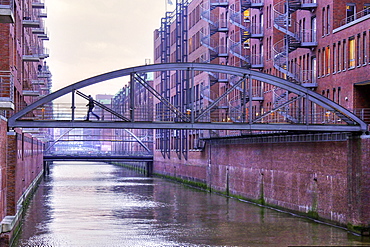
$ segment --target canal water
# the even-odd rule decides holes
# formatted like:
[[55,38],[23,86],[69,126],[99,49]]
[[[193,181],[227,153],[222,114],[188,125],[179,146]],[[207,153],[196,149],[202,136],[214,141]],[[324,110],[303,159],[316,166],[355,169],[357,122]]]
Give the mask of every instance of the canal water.
[[202,191],[159,178],[150,178],[119,166],[103,163],[61,163],[52,164],[50,175],[40,185],[26,213],[21,232],[15,246],[91,247],[146,246],[275,246],[287,246],[312,245],[319,246],[370,246],[369,242],[342,229],[316,223],[312,221],[230,198]]

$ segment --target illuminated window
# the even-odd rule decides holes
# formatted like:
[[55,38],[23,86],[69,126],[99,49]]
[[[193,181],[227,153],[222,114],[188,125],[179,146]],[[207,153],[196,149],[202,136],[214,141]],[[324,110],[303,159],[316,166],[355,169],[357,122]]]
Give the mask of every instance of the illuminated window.
[[331,65],[330,58],[330,47],[328,47],[330,46],[326,47],[325,52],[325,60],[326,70],[326,74],[330,74],[331,69],[330,66]]
[[355,45],[356,43],[354,37],[351,37],[349,40],[349,68],[351,68],[355,67],[356,63],[355,58],[356,53],[355,52]]
[[312,75],[312,82],[315,83],[316,83],[317,71],[316,58],[314,57],[313,56],[311,61]]
[[250,22],[250,13],[249,9],[248,9],[244,11],[244,22]]

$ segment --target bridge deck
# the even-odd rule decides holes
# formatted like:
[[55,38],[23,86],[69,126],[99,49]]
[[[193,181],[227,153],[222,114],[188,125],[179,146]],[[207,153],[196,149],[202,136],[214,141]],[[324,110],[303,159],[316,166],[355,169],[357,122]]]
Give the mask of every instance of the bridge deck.
[[100,155],[44,155],[44,161],[102,161],[106,162],[111,161],[116,161],[135,162],[148,162],[153,161],[153,155],[108,155],[104,156]]
[[190,123],[165,121],[149,122],[135,122],[113,121],[91,121],[87,123],[86,121],[67,121],[45,120],[35,120],[33,121],[21,120],[14,123],[13,127],[34,128],[89,128],[112,129],[192,129],[215,130],[249,130],[282,131],[294,131],[339,132],[359,132],[364,131],[360,125],[353,125],[319,124],[315,125],[311,124],[310,125],[306,124],[266,123],[255,123],[251,124],[247,123],[219,122],[204,122]]

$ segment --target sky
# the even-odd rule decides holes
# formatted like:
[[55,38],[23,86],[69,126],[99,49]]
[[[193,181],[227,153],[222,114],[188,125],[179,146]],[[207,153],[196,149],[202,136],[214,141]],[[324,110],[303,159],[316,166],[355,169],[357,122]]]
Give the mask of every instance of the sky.
[[[149,59],[153,63],[153,31],[160,27],[160,22],[166,10],[173,10],[174,5],[169,5],[167,0],[66,0],[45,0],[46,9],[48,16],[45,21],[45,26],[49,33],[50,40],[44,43],[50,54],[46,61],[52,74],[53,92],[68,85],[100,74],[120,69],[142,65]],[[93,87],[88,87],[80,90],[85,93],[93,95],[100,94],[114,94],[127,82],[128,78],[112,80],[108,83],[100,83]]]

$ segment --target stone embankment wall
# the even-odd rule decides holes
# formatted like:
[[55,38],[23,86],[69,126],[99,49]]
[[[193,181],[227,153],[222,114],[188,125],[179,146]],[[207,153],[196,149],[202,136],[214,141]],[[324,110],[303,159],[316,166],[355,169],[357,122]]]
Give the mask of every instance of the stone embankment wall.
[[0,244],[7,244],[11,238],[17,224],[21,217],[23,208],[29,196],[35,188],[37,183],[41,176],[43,171],[43,143],[30,135],[17,131],[7,131],[7,124],[6,119],[0,118],[0,145],[1,149],[0,154],[0,217],[1,224],[0,231]]
[[154,173],[185,181],[208,188],[208,189],[269,206],[282,209],[343,226],[347,226],[350,230],[367,234],[370,226],[370,198],[367,194],[370,190],[370,136],[362,136],[343,141],[300,142],[245,144],[241,143],[233,144],[212,141],[211,146],[208,142],[203,152],[191,152],[188,160],[179,160],[174,153],[171,159],[164,159],[160,152],[156,152],[154,167]]

